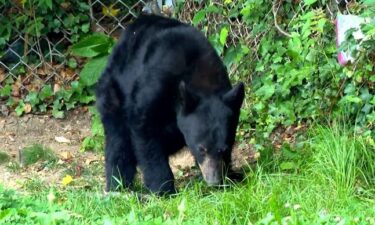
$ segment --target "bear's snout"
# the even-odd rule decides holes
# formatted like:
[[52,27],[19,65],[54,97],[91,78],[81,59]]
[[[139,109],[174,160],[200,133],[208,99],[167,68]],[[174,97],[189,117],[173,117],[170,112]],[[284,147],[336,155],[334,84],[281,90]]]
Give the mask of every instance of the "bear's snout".
[[218,185],[221,183],[223,175],[222,173],[223,169],[223,160],[219,159],[216,159],[212,157],[207,155],[203,161],[201,162],[203,163],[198,163],[204,179],[209,186],[213,186]]

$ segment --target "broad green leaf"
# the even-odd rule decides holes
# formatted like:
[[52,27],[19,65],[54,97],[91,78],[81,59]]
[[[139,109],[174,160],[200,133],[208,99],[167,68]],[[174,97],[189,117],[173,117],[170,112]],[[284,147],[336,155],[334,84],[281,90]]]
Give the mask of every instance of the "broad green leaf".
[[316,0],[304,0],[305,5],[306,5],[308,6],[313,4],[318,1]]
[[52,0],[43,0],[45,5],[49,7],[51,10],[52,8]]
[[275,90],[275,85],[271,82],[266,82],[264,85],[255,92],[256,95],[264,99],[264,100],[268,99],[274,94]]
[[221,29],[220,36],[220,43],[223,45],[225,45],[228,35],[228,29],[225,27]]
[[15,109],[16,114],[19,116],[21,116],[25,111],[25,105],[22,99],[18,104],[18,105]]
[[109,37],[105,35],[101,34],[95,34],[88,36],[82,40],[72,46],[71,50],[73,54],[78,56],[91,58],[97,56],[101,54],[106,54],[113,45],[113,40]]
[[96,83],[100,75],[104,69],[106,65],[108,56],[101,56],[103,57],[95,58],[91,59],[90,61],[86,63],[80,74],[80,81],[81,83],[87,86],[91,86]]
[[363,4],[368,5],[375,5],[375,0],[363,0]]
[[375,96],[371,99],[370,103],[375,106]]
[[289,39],[288,46],[288,50],[289,54],[295,58],[299,56],[301,54],[302,50],[302,45],[301,38],[300,40],[297,36],[296,38]]
[[202,10],[198,11],[195,15],[192,20],[193,25],[196,25],[203,21],[205,18],[206,12],[205,10]]
[[90,29],[90,24],[88,23],[86,23],[81,26],[81,30],[85,33],[87,33]]
[[68,66],[73,69],[77,68],[78,64],[76,60],[74,58],[70,58],[68,61]]
[[248,17],[250,15],[251,11],[251,6],[250,4],[246,4],[246,6],[242,8],[240,12],[244,17]]
[[53,109],[52,112],[52,116],[55,118],[61,119],[64,118],[64,111],[57,110]]
[[38,93],[36,92],[31,91],[26,97],[25,101],[30,103],[33,106],[37,105],[40,101],[38,97]]
[[365,104],[362,108],[361,111],[365,113],[366,115],[369,114],[373,107],[373,106],[369,104]]
[[208,13],[220,13],[222,12],[222,8],[220,8],[214,5],[212,5],[208,6],[206,9],[205,7],[205,12]]
[[283,170],[290,170],[297,169],[298,167],[298,165],[296,163],[292,162],[284,162],[280,164],[280,169]]
[[41,90],[39,94],[39,96],[42,101],[52,96],[53,95],[53,91],[51,85],[48,85],[44,86]]
[[356,88],[354,84],[350,83],[348,84],[347,84],[344,90],[344,93],[347,94],[354,94],[356,90]]
[[80,103],[88,104],[89,103],[95,101],[95,96],[93,95],[82,95],[82,97],[81,95],[79,99],[78,99]]
[[345,96],[342,100],[344,101],[342,102],[358,103],[361,103],[362,101],[362,99],[358,97],[350,95],[349,96]]
[[44,112],[48,111],[47,110],[47,105],[43,103],[44,104],[40,104],[39,107],[38,105],[39,111]]
[[322,33],[324,32],[324,27],[327,22],[327,19],[326,18],[322,18],[321,20],[320,18],[317,24],[317,30]]
[[12,92],[12,88],[10,84],[5,85],[3,88],[0,89],[0,96],[2,97],[6,96],[10,96],[11,92]]

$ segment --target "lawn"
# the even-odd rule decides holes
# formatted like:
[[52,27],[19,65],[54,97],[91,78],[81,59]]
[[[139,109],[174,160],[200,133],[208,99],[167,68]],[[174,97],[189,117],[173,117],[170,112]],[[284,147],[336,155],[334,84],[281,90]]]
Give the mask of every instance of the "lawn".
[[246,168],[246,178],[243,182],[234,184],[228,181],[228,185],[218,188],[208,188],[200,178],[189,179],[177,178],[177,185],[180,190],[176,196],[160,197],[150,195],[137,183],[133,191],[125,190],[123,192],[103,194],[103,182],[95,178],[101,173],[102,165],[97,165],[84,179],[90,179],[91,186],[86,186],[75,180],[65,180],[65,185],[51,185],[34,178],[25,183],[22,190],[10,190],[0,186],[0,224],[168,224],[329,224],[375,224],[375,189],[374,185],[375,167],[375,152],[367,147],[366,140],[353,134],[350,129],[340,126],[322,127],[318,126],[308,132],[309,138],[299,147],[286,148],[269,157],[266,151],[262,152],[257,165]]

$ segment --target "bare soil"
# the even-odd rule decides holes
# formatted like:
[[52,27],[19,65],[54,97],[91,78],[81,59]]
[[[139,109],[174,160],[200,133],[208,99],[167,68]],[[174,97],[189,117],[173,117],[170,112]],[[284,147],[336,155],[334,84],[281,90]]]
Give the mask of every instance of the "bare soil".
[[[68,113],[65,119],[55,119],[48,115],[35,115],[29,114],[22,117],[18,117],[14,115],[10,115],[6,117],[0,117],[0,151],[7,153],[11,158],[13,162],[20,162],[20,157],[19,153],[21,149],[34,144],[40,144],[51,149],[59,159],[57,164],[61,166],[49,168],[39,163],[17,170],[9,169],[9,163],[0,164],[0,181],[4,186],[18,189],[22,189],[26,182],[31,179],[36,178],[49,185],[60,185],[63,177],[69,171],[76,177],[80,177],[85,170],[92,170],[92,165],[96,164],[95,172],[90,172],[90,174],[96,173],[95,176],[96,182],[100,182],[104,183],[104,172],[103,170],[104,158],[102,153],[86,152],[81,152],[80,147],[81,141],[90,134],[91,121],[89,113],[82,109],[77,109]],[[174,173],[183,170],[190,169],[194,164],[194,160],[188,150],[184,150],[170,158],[170,163]],[[233,154],[233,158],[234,166],[238,168],[250,162],[254,159],[254,153],[249,146],[235,146]]]

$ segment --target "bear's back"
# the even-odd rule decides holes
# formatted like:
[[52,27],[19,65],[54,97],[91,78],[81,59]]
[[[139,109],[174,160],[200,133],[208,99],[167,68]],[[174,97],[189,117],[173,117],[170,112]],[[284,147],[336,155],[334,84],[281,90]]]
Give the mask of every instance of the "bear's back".
[[117,73],[121,77],[122,83],[126,83],[128,87],[138,80],[159,80],[168,85],[176,86],[182,79],[191,89],[204,94],[219,93],[223,93],[227,91],[231,88],[230,82],[224,65],[214,49],[203,34],[195,28],[189,25],[176,20],[152,15],[142,16],[128,27],[118,45],[115,49],[113,59],[117,61],[121,60],[121,72]]

